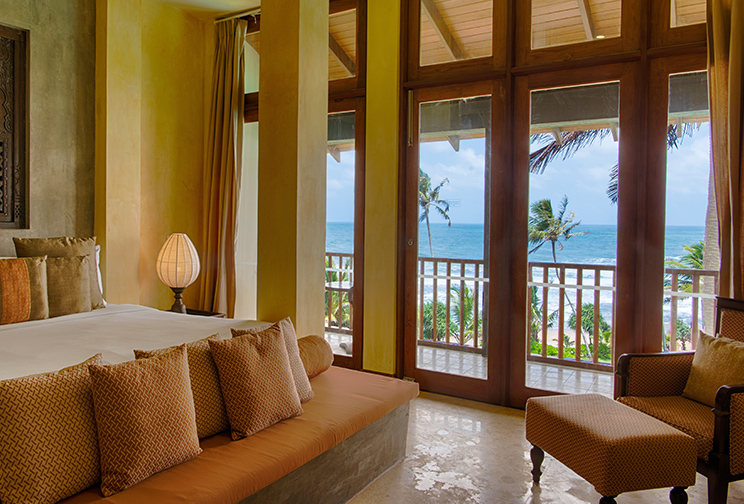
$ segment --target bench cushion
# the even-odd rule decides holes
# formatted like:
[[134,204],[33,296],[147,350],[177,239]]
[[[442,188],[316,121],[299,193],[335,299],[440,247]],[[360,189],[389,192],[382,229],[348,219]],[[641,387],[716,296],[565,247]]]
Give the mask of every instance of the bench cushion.
[[696,445],[691,437],[647,415],[606,397],[596,394],[575,395],[532,398],[527,402],[526,417],[526,435],[529,442],[547,452],[592,484],[599,493],[606,496],[613,496],[626,492],[654,488],[695,485]]
[[418,384],[372,374],[333,367],[310,381],[317,397],[303,404],[304,414],[281,422],[250,437],[232,442],[227,432],[202,440],[203,453],[194,459],[157,474],[124,491],[104,500],[98,488],[92,488],[62,502],[76,504],[89,503],[114,504],[156,502],[160,504],[181,503],[218,503],[233,504],[274,482],[418,395]]

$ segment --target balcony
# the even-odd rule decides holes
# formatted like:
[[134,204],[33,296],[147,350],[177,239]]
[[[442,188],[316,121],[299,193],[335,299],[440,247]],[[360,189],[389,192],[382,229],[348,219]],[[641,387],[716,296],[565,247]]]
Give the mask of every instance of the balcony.
[[[528,284],[529,329],[524,343],[528,346],[526,386],[570,393],[595,392],[612,396],[612,363],[615,359],[614,339],[616,267],[612,265],[530,262]],[[487,374],[485,344],[488,315],[482,308],[487,305],[488,285],[484,260],[420,257],[419,261],[417,302],[418,308],[417,364],[419,368],[485,379]],[[719,273],[711,270],[666,268],[664,284],[659,286],[659,295],[664,297],[664,329],[659,335],[664,351],[693,350],[702,329],[712,330],[713,306]],[[344,353],[342,344],[351,344],[351,322],[353,314],[350,291],[353,280],[353,255],[328,252],[326,258],[326,337],[338,353]]]

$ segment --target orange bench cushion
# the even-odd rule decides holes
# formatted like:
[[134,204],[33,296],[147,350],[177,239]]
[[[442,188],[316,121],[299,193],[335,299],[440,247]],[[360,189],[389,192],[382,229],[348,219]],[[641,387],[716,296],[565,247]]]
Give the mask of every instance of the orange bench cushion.
[[328,371],[310,380],[316,397],[303,405],[304,414],[281,422],[245,439],[232,442],[228,432],[201,440],[203,453],[194,459],[156,474],[128,489],[105,499],[96,486],[61,502],[69,504],[98,503],[121,504],[149,502],[168,503],[218,503],[233,504],[276,481],[418,395],[418,384],[331,366]]

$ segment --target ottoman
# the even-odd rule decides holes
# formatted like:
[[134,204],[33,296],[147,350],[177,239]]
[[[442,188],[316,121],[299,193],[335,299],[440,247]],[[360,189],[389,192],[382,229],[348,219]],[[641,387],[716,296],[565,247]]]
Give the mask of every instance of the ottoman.
[[529,399],[526,406],[526,438],[532,445],[533,481],[538,484],[545,451],[593,485],[602,496],[600,504],[615,504],[615,497],[621,493],[654,488],[672,487],[669,500],[674,504],[688,503],[686,488],[695,484],[697,451],[693,438],[656,419],[602,395],[594,394],[583,394],[533,398]]

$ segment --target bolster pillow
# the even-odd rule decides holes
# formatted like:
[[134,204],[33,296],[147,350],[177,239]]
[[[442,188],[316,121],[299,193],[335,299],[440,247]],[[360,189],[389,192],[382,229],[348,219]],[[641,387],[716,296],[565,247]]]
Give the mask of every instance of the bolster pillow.
[[298,338],[298,344],[300,357],[305,368],[308,378],[312,378],[320,374],[329,369],[333,362],[333,354],[331,346],[324,338],[314,335]]

